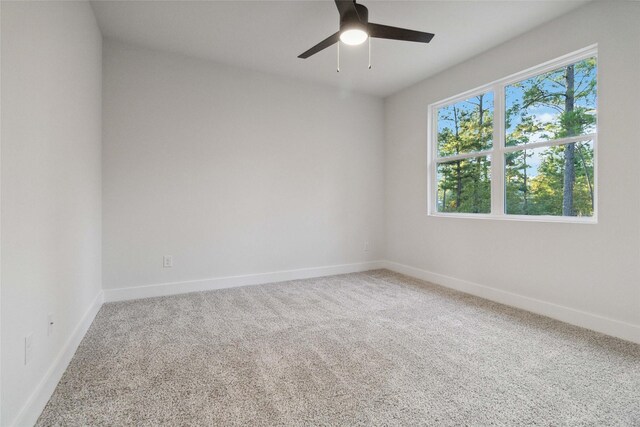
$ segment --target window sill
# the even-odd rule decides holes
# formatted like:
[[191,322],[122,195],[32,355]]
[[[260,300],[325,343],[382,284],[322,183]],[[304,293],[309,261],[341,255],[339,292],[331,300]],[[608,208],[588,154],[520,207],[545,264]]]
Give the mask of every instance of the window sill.
[[564,223],[587,224],[597,224],[598,222],[596,216],[588,217],[570,217],[541,215],[508,215],[486,214],[445,213],[437,212],[439,213],[429,213],[428,216],[446,218],[475,219],[489,220],[508,221],[534,222],[553,223]]

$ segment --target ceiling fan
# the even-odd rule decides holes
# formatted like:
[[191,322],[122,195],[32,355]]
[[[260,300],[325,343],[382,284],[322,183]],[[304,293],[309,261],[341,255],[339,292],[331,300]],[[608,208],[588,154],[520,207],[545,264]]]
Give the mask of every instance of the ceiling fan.
[[305,59],[340,41],[350,45],[358,45],[363,43],[370,37],[377,38],[429,43],[434,36],[434,34],[389,26],[368,22],[368,9],[354,0],[334,0],[340,16],[340,30],[298,56],[298,58]]

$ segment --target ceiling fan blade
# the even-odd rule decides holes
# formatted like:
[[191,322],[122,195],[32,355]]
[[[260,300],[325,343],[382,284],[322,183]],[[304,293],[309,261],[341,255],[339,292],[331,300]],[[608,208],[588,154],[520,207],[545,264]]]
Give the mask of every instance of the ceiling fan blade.
[[355,1],[353,0],[335,0],[335,3],[339,12],[340,17],[342,17],[347,13],[352,12],[357,13],[355,6]]
[[434,36],[434,34],[430,33],[417,31],[395,27],[372,23],[368,23],[369,37],[417,42],[425,43],[429,43]]
[[339,41],[339,32],[337,32],[330,36],[316,45],[311,48],[298,56],[298,58],[306,59],[307,58],[334,44]]

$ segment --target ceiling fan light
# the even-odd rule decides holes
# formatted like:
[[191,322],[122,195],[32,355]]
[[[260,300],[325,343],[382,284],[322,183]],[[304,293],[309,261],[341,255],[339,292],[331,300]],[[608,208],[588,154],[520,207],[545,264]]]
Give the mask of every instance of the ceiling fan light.
[[367,32],[361,29],[357,28],[350,28],[352,29],[345,30],[340,33],[340,40],[344,43],[348,45],[358,45],[363,43],[367,40],[368,36]]

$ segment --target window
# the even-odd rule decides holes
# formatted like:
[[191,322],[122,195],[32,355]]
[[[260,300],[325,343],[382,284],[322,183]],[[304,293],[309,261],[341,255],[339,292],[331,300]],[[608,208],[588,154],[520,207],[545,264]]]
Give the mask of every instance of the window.
[[487,92],[437,109],[437,179],[438,183],[437,196],[437,208],[439,212],[489,213],[491,206],[491,180],[490,176],[491,160],[489,154],[493,145],[493,121],[494,109],[492,92]]
[[596,212],[597,80],[597,52],[594,46],[459,96],[429,106],[430,129],[429,138],[429,214],[434,215],[513,219],[526,219],[595,222]]

